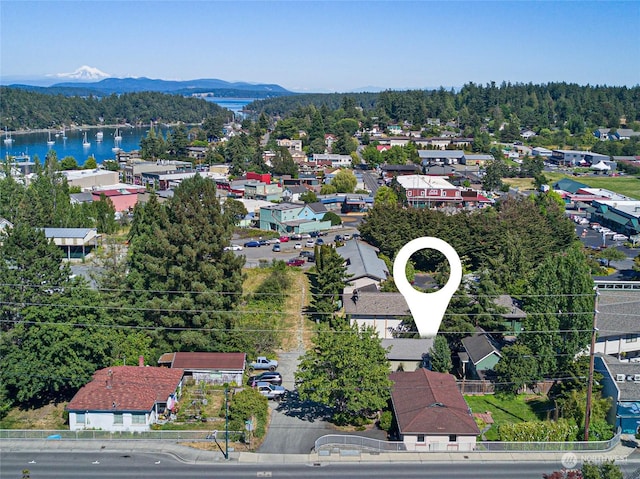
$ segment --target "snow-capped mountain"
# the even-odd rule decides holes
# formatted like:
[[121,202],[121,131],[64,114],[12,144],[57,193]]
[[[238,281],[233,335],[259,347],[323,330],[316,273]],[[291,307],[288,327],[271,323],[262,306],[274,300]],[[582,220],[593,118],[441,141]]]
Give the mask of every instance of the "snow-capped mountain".
[[73,72],[69,73],[60,73],[47,76],[49,76],[57,78],[80,81],[93,81],[100,80],[111,77],[111,75],[100,70],[96,68],[84,65],[79,68]]

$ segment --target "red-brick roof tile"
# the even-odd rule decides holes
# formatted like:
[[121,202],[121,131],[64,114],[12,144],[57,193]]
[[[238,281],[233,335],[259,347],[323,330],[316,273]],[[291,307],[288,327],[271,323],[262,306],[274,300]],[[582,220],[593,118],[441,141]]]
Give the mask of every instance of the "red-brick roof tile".
[[154,367],[124,366],[115,366],[96,371],[91,382],[82,387],[69,403],[66,409],[72,411],[151,411],[156,402],[165,402],[170,394],[174,393],[180,384],[184,373],[183,369],[174,369]]
[[426,369],[419,369],[413,372],[394,372],[389,375],[394,384],[392,390],[392,401],[401,434],[452,435],[478,435],[480,432],[470,412],[467,404],[457,386],[454,377],[449,374],[430,371]]

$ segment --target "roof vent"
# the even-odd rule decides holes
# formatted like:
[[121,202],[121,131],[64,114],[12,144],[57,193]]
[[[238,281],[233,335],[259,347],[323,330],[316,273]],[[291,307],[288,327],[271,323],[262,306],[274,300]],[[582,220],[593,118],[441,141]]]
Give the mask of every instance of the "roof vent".
[[627,381],[632,381],[634,380],[634,376],[632,375],[627,375],[626,378]]
[[623,374],[616,374],[616,381],[619,382],[624,382],[625,380],[625,375]]
[[640,381],[640,374],[635,374],[634,377],[634,381]]

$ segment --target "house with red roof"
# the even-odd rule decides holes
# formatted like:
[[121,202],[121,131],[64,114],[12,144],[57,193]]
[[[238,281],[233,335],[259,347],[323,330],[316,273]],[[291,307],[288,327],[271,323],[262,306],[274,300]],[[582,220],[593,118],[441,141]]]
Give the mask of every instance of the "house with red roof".
[[142,362],[139,366],[115,366],[95,371],[92,381],[80,389],[66,407],[69,414],[69,424],[70,430],[96,429],[115,432],[120,431],[129,431],[134,432],[150,430],[150,426],[158,421],[159,416],[167,410],[171,410],[180,398],[184,371],[180,369],[173,369],[154,367],[145,367]]
[[480,432],[467,404],[459,390],[452,374],[440,373],[421,368],[411,372],[394,372],[389,375],[393,384],[391,394],[394,413],[400,438],[408,451],[472,451],[475,447],[476,439]]
[[158,365],[162,367],[177,368],[184,371],[185,378],[192,377],[196,383],[203,382],[214,384],[234,384],[241,385],[243,381],[243,376],[246,366],[246,353],[234,352],[229,353],[213,352],[176,352],[172,353],[166,353],[161,356],[158,361]]

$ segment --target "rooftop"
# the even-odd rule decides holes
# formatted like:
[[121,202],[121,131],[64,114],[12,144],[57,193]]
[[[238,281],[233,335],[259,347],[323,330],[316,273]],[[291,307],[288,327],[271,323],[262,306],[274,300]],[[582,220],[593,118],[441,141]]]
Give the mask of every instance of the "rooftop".
[[82,387],[67,406],[67,410],[76,411],[137,411],[146,412],[151,410],[157,402],[165,402],[171,394],[175,392],[183,376],[183,370],[152,367],[128,366],[115,366],[96,371],[91,382]]
[[478,435],[480,432],[463,397],[459,391],[453,376],[445,373],[439,373],[422,368],[412,372],[394,372],[389,375],[394,384],[392,388],[392,401],[401,434],[460,435]]

